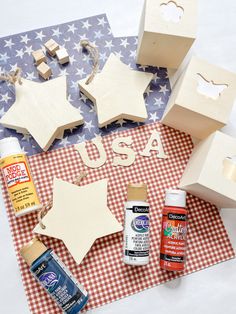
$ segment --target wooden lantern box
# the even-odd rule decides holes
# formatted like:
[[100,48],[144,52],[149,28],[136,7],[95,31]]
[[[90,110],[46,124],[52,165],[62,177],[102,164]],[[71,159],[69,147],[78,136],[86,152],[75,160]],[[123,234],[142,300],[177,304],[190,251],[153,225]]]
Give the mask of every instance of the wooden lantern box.
[[230,72],[207,62],[196,57],[192,57],[192,58],[184,73],[182,74],[174,87],[167,106],[162,119],[162,123],[189,134],[198,139],[203,139],[212,133],[222,128],[227,124],[233,105],[236,94],[236,74]]
[[194,149],[183,175],[179,184],[179,188],[183,189],[194,195],[199,197],[214,204],[220,208],[222,207],[227,208],[236,208],[236,139],[219,131],[216,131],[204,140],[199,143]]
[[140,24],[139,37],[137,53],[137,62],[138,64],[172,68],[177,69],[181,63],[194,42],[196,37],[197,27],[197,0],[178,0],[174,1],[162,0],[146,0],[144,6]]

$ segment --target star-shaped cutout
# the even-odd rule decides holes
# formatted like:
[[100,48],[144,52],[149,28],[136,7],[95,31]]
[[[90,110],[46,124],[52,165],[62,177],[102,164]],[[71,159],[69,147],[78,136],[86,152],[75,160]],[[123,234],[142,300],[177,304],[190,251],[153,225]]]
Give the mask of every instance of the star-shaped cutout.
[[67,93],[66,86],[66,77],[63,76],[43,83],[34,82],[26,79],[22,79],[22,85],[15,83],[15,89],[16,99],[14,103],[0,121],[3,126],[10,128],[22,133],[30,133],[42,149],[46,151],[60,132],[60,134],[65,130],[77,126],[83,123],[83,119],[76,108],[69,103],[66,98]]
[[83,259],[90,249],[96,239],[118,232],[122,231],[122,226],[116,219],[107,206],[107,179],[97,181],[93,183],[82,186],[78,186],[64,181],[60,179],[54,178],[53,189],[53,206],[42,220],[42,222],[46,229],[42,229],[39,224],[35,227],[34,232],[62,240],[77,263],[80,264]]
[[143,94],[148,86],[153,77],[153,73],[142,72],[131,70],[127,65],[122,62],[113,54],[111,54],[108,59],[101,72],[95,76],[94,80],[90,84],[86,85],[87,78],[79,81],[80,91],[95,104],[98,117],[99,127],[103,127],[114,121],[121,119],[126,119],[138,122],[144,122],[147,118],[147,112],[143,96]]

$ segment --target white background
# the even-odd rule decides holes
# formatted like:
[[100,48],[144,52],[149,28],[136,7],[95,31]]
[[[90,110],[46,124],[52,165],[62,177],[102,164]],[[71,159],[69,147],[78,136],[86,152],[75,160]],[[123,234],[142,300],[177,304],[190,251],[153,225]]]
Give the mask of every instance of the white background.
[[[122,313],[129,314],[153,313],[168,314],[173,313],[177,314],[194,313],[211,314],[236,314],[235,284],[236,278],[236,261],[232,260],[180,279],[154,288],[94,310],[90,313],[99,314],[118,314]],[[33,29],[70,21],[88,16],[104,13],[108,16],[114,36],[122,36],[137,35],[143,0],[42,0],[38,1],[26,0],[1,0],[0,15],[0,37]],[[195,45],[194,52],[199,56],[228,69],[236,72],[236,0],[199,0],[199,25],[198,40]],[[4,207],[1,202],[0,230],[0,313],[9,314],[29,314],[27,303],[19,273]],[[236,249],[236,210],[223,209],[221,212],[226,228]],[[224,131],[236,136],[236,109],[235,107],[228,127]],[[41,314],[55,314],[46,312]]]

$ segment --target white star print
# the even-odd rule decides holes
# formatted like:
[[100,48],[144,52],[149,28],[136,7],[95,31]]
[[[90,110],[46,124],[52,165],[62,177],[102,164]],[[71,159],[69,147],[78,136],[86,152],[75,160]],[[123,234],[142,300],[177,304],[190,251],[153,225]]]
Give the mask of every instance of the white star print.
[[154,114],[150,113],[150,118],[148,119],[154,122],[157,122],[155,121],[159,120],[159,118],[156,113],[157,112],[152,113]]
[[77,50],[78,50],[78,51],[82,48],[80,44],[80,42],[78,43],[74,43],[74,48],[72,49]]
[[73,54],[71,57],[70,55],[70,63],[71,65],[76,62],[76,60]]
[[131,57],[135,58],[136,56],[136,50],[131,50],[130,53],[130,57]]
[[24,52],[22,48],[20,50],[16,50],[16,57],[20,57],[22,59],[24,55]]
[[107,20],[106,22],[103,16],[100,20],[100,18],[96,18],[98,19],[98,25],[101,25],[102,27],[106,26],[104,25],[107,24]]
[[59,27],[55,29],[52,29],[53,34],[51,35],[56,37],[59,38],[62,33],[60,32]]
[[15,65],[10,65],[11,69],[10,70],[11,72],[15,72],[16,71],[18,67],[17,63],[13,64]]
[[120,45],[124,47],[125,48],[127,48],[128,45],[130,45],[127,40],[127,38],[123,39],[120,39],[121,41]]
[[75,75],[77,75],[81,77],[84,77],[82,76],[86,74],[86,71],[85,73],[84,68],[78,68],[76,69],[77,71]]
[[60,69],[59,72],[59,76],[66,76],[70,74],[68,73],[66,68],[64,69]]
[[154,92],[153,91],[150,86],[151,85],[149,85],[146,90],[145,92],[149,97],[150,93]]
[[68,137],[66,137],[64,138],[61,140],[60,139],[59,145],[65,147],[69,144],[71,143],[68,141]]
[[167,85],[160,85],[160,91],[158,92],[165,94],[163,95],[167,94],[165,93],[169,91],[166,86]]
[[82,40],[86,40],[87,38],[86,34],[82,34],[84,35],[79,35],[81,41]]
[[22,138],[22,140],[26,140],[28,143],[31,138],[31,135],[29,134],[24,134]]
[[157,80],[161,78],[156,74],[158,73],[155,73],[153,77],[153,81],[156,83]]
[[68,32],[72,32],[74,34],[77,29],[74,24],[70,24],[72,25],[68,25]]
[[101,59],[104,63],[107,59],[107,57],[106,53],[100,53],[100,61]]
[[7,47],[11,49],[12,47],[12,46],[16,45],[12,42],[12,38],[8,39],[10,40],[5,40],[4,39],[5,43],[4,47]]
[[105,47],[105,48],[109,48],[111,51],[112,47],[114,47],[113,42],[112,44],[112,40],[108,41],[105,40],[105,44],[106,42]]
[[122,128],[123,124],[127,123],[127,121],[123,119],[118,119],[120,120],[117,120],[115,124],[120,125]]
[[89,132],[91,132],[91,129],[94,128],[94,125],[92,124],[92,120],[88,122],[85,121],[84,124],[84,129],[88,129]]
[[82,28],[86,28],[87,31],[92,25],[88,23],[90,22],[87,20],[86,21],[82,21],[82,25],[83,23]]
[[26,35],[22,35],[20,36],[21,38],[20,42],[27,44],[29,40],[30,41],[30,39],[29,39],[27,33]]
[[137,45],[138,43],[138,38],[136,37],[134,41],[134,45]]
[[122,52],[120,50],[119,52],[115,52],[115,54],[119,59],[123,58]]
[[26,72],[26,77],[28,80],[32,80],[36,79],[35,74],[34,76],[34,72]]
[[85,135],[81,135],[83,136],[77,136],[78,138],[77,143],[80,143],[86,141]]
[[80,97],[79,100],[83,101],[85,104],[88,98],[82,93],[80,93]]
[[44,37],[46,37],[43,33],[42,29],[40,32],[36,32],[38,31],[34,32],[36,33],[36,35],[35,39],[38,39],[42,41]]
[[95,40],[97,37],[99,39],[103,37],[104,35],[100,30],[98,31],[94,31],[95,35],[94,36]]
[[155,101],[153,105],[160,107],[165,103],[163,102],[162,101],[161,97],[159,98],[154,98]]
[[0,61],[5,62],[6,63],[9,58],[10,60],[10,57],[6,54],[8,53],[3,53],[5,54],[0,54]]
[[78,89],[78,81],[71,81],[71,88],[74,89]]
[[145,73],[146,69],[146,68],[148,68],[148,66],[142,65],[138,67],[140,68],[138,69],[142,69]]
[[9,93],[4,93],[6,94],[1,94],[1,100],[0,101],[3,101],[7,103],[9,99],[10,101],[12,98],[7,94]]
[[28,47],[26,47],[25,52],[26,53],[28,53],[28,55],[31,55],[33,51],[32,46]]

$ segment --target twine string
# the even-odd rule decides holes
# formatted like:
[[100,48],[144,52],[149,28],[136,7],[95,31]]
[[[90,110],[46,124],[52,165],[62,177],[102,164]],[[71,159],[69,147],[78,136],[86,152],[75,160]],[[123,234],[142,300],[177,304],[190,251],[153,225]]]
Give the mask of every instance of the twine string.
[[[45,224],[42,221],[43,218],[52,207],[53,203],[53,201],[51,198],[42,208],[38,213],[38,218],[39,224],[41,228],[41,229],[45,230],[46,228]],[[84,178],[88,175],[84,172],[81,172],[79,176],[73,182],[74,184],[79,186],[83,178]]]
[[91,56],[93,61],[93,66],[92,71],[90,75],[86,81],[85,83],[86,85],[90,84],[93,80],[99,69],[99,52],[97,47],[87,40],[81,40],[80,44],[84,50],[85,49]]
[[21,69],[19,68],[18,68],[13,72],[8,72],[10,73],[0,75],[0,80],[8,82],[14,85],[17,83],[20,83],[18,84],[22,85],[21,73]]

